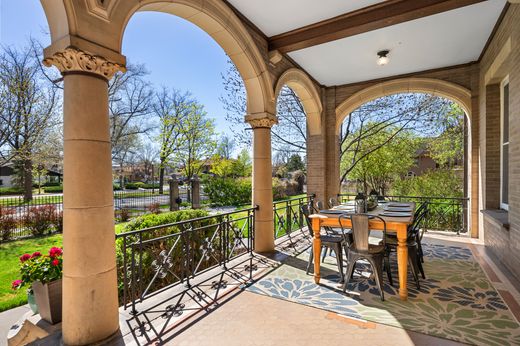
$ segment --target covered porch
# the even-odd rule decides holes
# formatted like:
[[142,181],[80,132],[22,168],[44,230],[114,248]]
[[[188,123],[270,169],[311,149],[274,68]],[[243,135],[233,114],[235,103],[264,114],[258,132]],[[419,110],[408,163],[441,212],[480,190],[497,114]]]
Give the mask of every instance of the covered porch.
[[[503,308],[504,314],[487,305],[462,313],[471,317],[466,323],[479,325],[476,310],[488,313],[487,319],[496,321],[497,338],[518,344],[518,294],[513,288],[520,275],[518,204],[516,144],[520,137],[515,128],[520,112],[520,4],[516,1],[366,1],[362,4],[334,5],[321,12],[313,2],[293,3],[294,8],[278,8],[275,2],[264,5],[237,1],[168,1],[106,0],[66,1],[42,0],[52,36],[52,45],[45,49],[45,65],[59,68],[64,80],[64,253],[62,338],[65,344],[90,344],[118,336],[137,343],[169,342],[171,329],[154,327],[163,319],[175,326],[171,317],[179,314],[179,304],[167,304],[145,323],[135,326],[136,317],[148,308],[136,309],[136,316],[127,315],[128,309],[121,314],[116,253],[108,113],[108,81],[119,71],[125,71],[126,58],[120,48],[126,24],[136,11],[159,11],[182,17],[203,29],[226,51],[243,78],[247,93],[247,121],[253,130],[253,206],[247,230],[240,238],[248,253],[224,260],[228,284],[222,288],[222,279],[210,281],[209,289],[225,290],[237,286],[237,298],[251,303],[244,316],[256,311],[265,323],[232,329],[222,335],[222,343],[233,344],[234,335],[257,336],[250,344],[274,343],[295,334],[283,333],[288,318],[274,310],[266,320],[260,307],[271,305],[273,296],[262,289],[262,281],[281,274],[280,269],[291,267],[291,259],[301,259],[310,243],[303,223],[299,238],[289,239],[291,252],[276,247],[275,235],[276,221],[272,193],[271,127],[276,125],[276,96],[284,85],[291,87],[303,103],[307,117],[307,193],[324,202],[340,193],[339,156],[339,131],[342,121],[357,107],[378,97],[405,92],[428,93],[445,97],[459,104],[469,119],[466,162],[467,220],[470,237],[461,240],[431,238],[432,247],[443,247],[439,254],[432,250],[432,259],[468,261],[481,275],[482,285],[489,286],[489,295],[470,298],[466,306],[490,298]],[[447,331],[462,335],[457,341],[482,344],[484,339],[465,338],[472,333],[451,330],[464,318],[456,314],[454,319],[434,321],[428,326],[403,323],[395,335],[414,341],[424,340],[416,332],[450,338]],[[325,320],[333,321],[320,331],[331,329],[331,333],[309,333],[321,340],[335,336],[344,315],[332,308],[311,309],[304,303],[289,314],[316,328]],[[229,301],[186,330],[174,333],[180,342],[203,343],[206,333],[219,314],[240,320],[236,315],[234,293],[230,293],[221,298]],[[389,333],[393,324],[366,311],[354,316],[347,328],[365,339],[365,332],[377,339],[377,328]],[[377,50],[390,48],[390,69],[376,70]],[[247,259],[240,271],[230,274],[227,269],[244,255]],[[418,303],[413,299],[430,299],[428,290],[410,298],[407,307]],[[177,259],[165,254],[158,271]],[[449,303],[458,299],[460,291],[441,306],[452,309]],[[431,268],[426,281],[433,280],[438,269]],[[506,127],[509,134],[508,143],[502,140]],[[225,236],[223,242],[231,247],[231,237]],[[262,296],[249,299],[240,298],[256,293]],[[334,285],[325,283],[319,288],[328,287],[334,292]],[[314,321],[314,314],[321,314],[321,322]],[[208,306],[200,304],[200,311],[209,311]],[[204,294],[189,298],[204,300]]]

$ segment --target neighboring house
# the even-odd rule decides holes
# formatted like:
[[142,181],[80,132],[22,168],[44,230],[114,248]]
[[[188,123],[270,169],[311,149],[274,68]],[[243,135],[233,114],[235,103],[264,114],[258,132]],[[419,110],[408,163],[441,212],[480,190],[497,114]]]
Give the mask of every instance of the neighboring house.
[[[425,147],[417,150],[415,158],[415,166],[411,167],[406,177],[420,176],[430,170],[434,170],[439,168],[440,166],[430,155],[429,151]],[[450,169],[463,175],[463,170],[464,164],[463,160],[456,160],[453,166],[452,165]]]
[[[7,164],[0,167],[0,187],[13,187],[15,179],[15,171],[11,164]],[[63,173],[59,169],[57,165],[53,165],[51,168],[47,168],[45,173],[41,177],[41,183],[43,184],[47,182],[61,183],[63,179]],[[33,182],[37,183],[38,178],[33,178]]]
[[429,170],[433,170],[439,167],[439,166],[433,159],[429,154],[429,150],[422,148],[417,150],[415,158],[415,166],[411,167],[407,175],[408,177],[419,176],[423,174]]

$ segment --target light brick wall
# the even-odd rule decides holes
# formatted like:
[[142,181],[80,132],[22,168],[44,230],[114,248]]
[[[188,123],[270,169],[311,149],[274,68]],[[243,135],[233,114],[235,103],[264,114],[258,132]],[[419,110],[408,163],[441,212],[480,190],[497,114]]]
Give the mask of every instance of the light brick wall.
[[[483,229],[486,248],[490,251],[506,265],[516,277],[520,279],[520,132],[520,5],[511,4],[504,18],[483,57],[480,66],[480,79],[481,83],[480,92],[480,127],[483,132],[480,137],[480,145],[484,153],[481,158],[483,175],[484,207],[492,209],[499,208],[500,183],[500,92],[498,84],[503,77],[509,75],[510,102],[509,104],[510,112],[509,124],[510,128],[509,161],[509,209],[508,216],[510,225],[509,230],[498,225],[486,216],[484,218]],[[511,50],[502,67],[496,71],[492,80],[486,85],[486,72],[489,71],[508,39],[511,39]]]

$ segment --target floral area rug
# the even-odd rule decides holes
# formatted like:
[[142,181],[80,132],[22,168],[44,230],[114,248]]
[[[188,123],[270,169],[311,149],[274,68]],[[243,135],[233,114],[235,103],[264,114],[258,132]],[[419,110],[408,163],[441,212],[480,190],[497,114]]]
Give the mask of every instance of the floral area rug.
[[296,257],[289,257],[278,267],[246,289],[252,292],[326,310],[351,317],[402,328],[413,331],[466,343],[480,345],[520,345],[520,326],[473,256],[471,250],[462,247],[424,244],[425,259],[424,264],[426,279],[421,281],[421,290],[417,289],[410,273],[408,278],[409,298],[406,302],[400,300],[398,293],[397,263],[395,257],[391,259],[393,272],[394,286],[389,285],[385,274],[384,280],[385,302],[381,301],[378,289],[372,276],[370,267],[362,262],[357,263],[355,278],[349,282],[347,293],[342,293],[334,257],[328,256],[321,269],[322,278],[319,286],[314,283],[312,274],[306,275],[306,270],[309,249]]

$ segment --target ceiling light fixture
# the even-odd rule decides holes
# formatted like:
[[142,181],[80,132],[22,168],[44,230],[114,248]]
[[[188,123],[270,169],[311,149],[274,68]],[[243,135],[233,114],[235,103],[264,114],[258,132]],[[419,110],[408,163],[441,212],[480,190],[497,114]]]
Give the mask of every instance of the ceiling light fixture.
[[379,66],[383,66],[389,63],[389,59],[387,55],[389,54],[389,50],[382,50],[377,53],[378,57],[377,63]]

